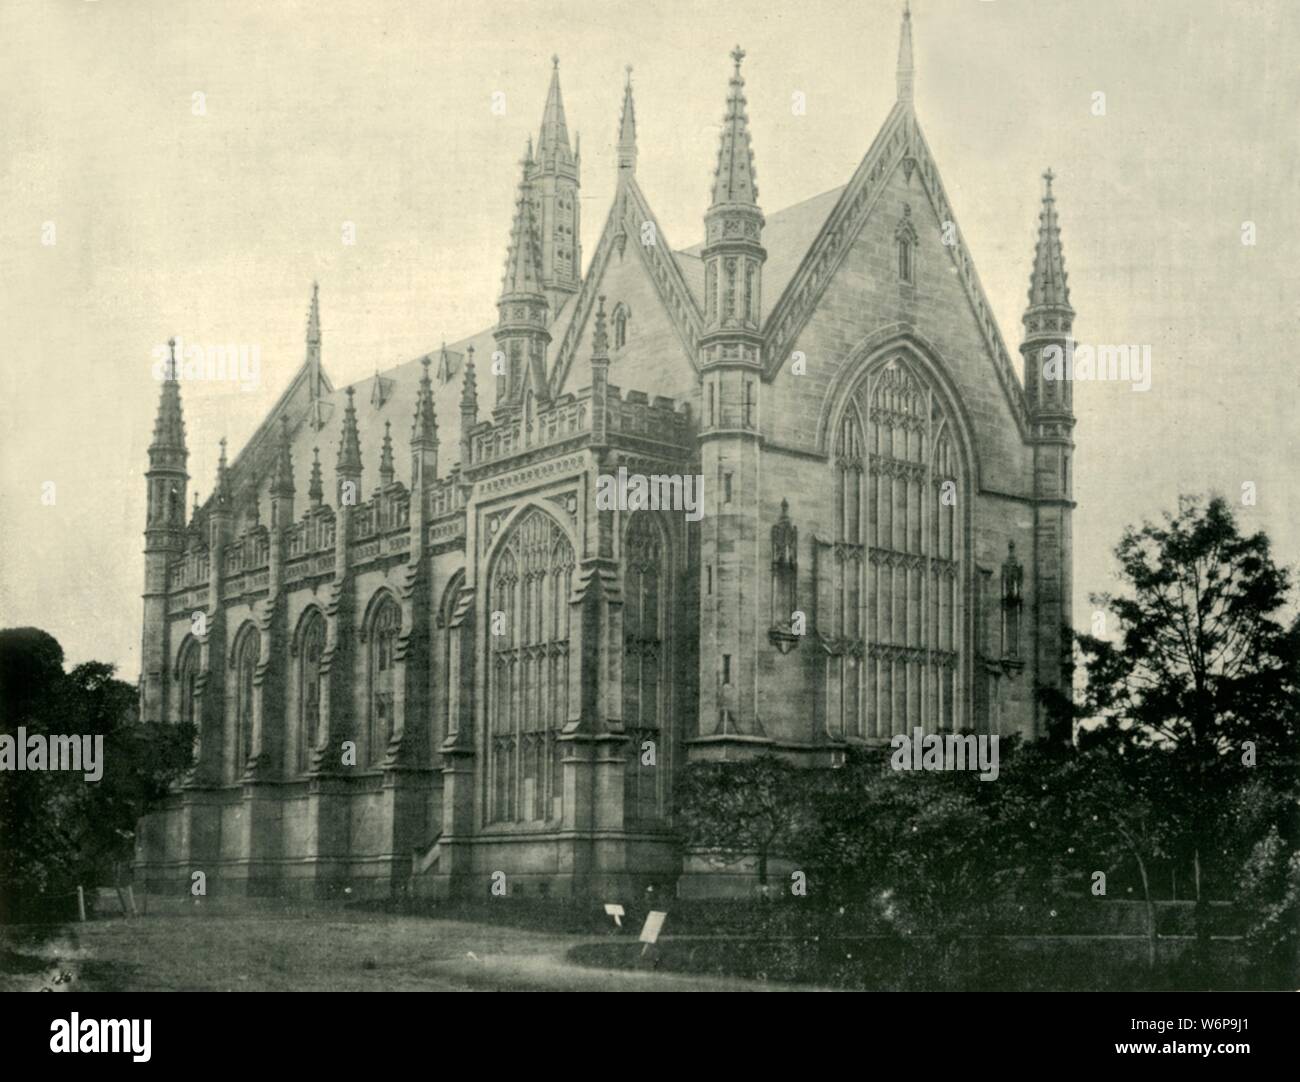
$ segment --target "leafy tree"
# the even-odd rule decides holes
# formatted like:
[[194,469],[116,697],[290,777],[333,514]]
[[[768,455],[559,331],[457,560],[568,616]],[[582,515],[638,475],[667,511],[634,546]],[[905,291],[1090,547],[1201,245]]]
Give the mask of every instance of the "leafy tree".
[[[1201,884],[1210,839],[1222,828],[1231,793],[1248,780],[1252,772],[1279,791],[1294,791],[1300,726],[1297,631],[1279,622],[1289,588],[1288,573],[1274,564],[1266,534],[1242,535],[1225,500],[1182,497],[1177,514],[1165,514],[1163,523],[1126,529],[1116,550],[1124,593],[1095,595],[1092,601],[1116,615],[1118,640],[1079,636],[1087,677],[1079,713],[1138,747],[1163,748],[1170,752],[1161,800],[1179,813],[1175,836],[1165,839],[1170,853],[1186,853],[1193,865],[1197,899],[1196,925],[1202,948],[1209,937],[1208,897]],[[1225,885],[1232,868],[1220,865],[1211,870]]]
[[1077,838],[1075,868],[1082,868],[1092,889],[1091,874],[1101,870],[1109,882],[1128,861],[1136,867],[1142,886],[1148,944],[1148,968],[1155,969],[1157,958],[1157,925],[1152,886],[1154,865],[1167,856],[1176,831],[1177,816],[1161,798],[1176,768],[1170,753],[1159,748],[1135,746],[1116,741],[1097,742],[1065,761],[1054,786],[1056,797],[1047,811]]
[[1263,986],[1293,988],[1300,977],[1300,851],[1287,845],[1276,827],[1270,827],[1264,837],[1258,841],[1241,867],[1239,878],[1241,897],[1251,915],[1246,936],[1247,949]]
[[81,884],[115,879],[132,856],[135,821],[191,763],[192,727],[139,724],[135,688],[115,678],[113,665],[90,661],[63,672],[63,651],[54,638],[35,628],[0,630],[0,733],[16,738],[20,726],[27,734],[103,737],[102,777],[89,783],[84,774],[67,771],[5,771],[0,774],[0,913],[40,910],[40,897],[68,893]]
[[[816,827],[807,846],[808,858],[822,881],[844,901],[866,899],[879,920],[907,941],[933,936],[934,979],[947,986],[955,980],[956,947],[961,935],[988,926],[997,909],[1020,890],[1040,854],[1050,849],[1044,837],[1052,824],[1028,810],[1040,801],[1035,787],[981,782],[973,772],[896,771],[889,767],[887,754],[853,750],[842,767],[819,780],[814,797]],[[999,755],[1004,767],[1019,751],[1008,741],[1007,755]]]
[[688,765],[675,785],[675,823],[689,847],[713,851],[733,859],[753,855],[757,857],[760,888],[768,887],[769,859],[791,846],[807,824],[807,789],[811,774],[769,753],[741,762],[697,762]]

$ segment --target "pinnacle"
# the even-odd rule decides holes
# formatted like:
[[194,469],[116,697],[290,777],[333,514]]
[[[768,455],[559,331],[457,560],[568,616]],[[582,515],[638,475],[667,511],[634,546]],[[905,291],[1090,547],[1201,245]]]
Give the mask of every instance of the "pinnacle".
[[1039,218],[1039,229],[1028,297],[1030,308],[1050,306],[1069,309],[1069,292],[1056,209],[1056,201],[1051,188],[1055,175],[1050,168],[1043,173],[1044,191]]
[[756,206],[757,194],[747,114],[745,110],[744,81],[740,71],[740,64],[746,54],[738,45],[730,55],[736,65],[731,80],[726,113],[723,118],[719,151],[711,205],[742,203]]

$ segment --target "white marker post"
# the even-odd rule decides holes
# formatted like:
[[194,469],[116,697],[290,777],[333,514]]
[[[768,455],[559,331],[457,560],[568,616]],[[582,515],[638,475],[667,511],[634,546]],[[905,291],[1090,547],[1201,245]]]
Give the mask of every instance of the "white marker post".
[[641,952],[641,957],[645,958],[652,947],[656,944],[667,916],[667,912],[657,911],[651,911],[648,915],[640,934],[639,939],[644,945]]

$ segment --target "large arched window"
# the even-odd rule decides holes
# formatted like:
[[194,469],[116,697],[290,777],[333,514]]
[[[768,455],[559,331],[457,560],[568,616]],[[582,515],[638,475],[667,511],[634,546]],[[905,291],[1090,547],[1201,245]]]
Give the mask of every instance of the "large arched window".
[[570,596],[575,559],[571,543],[554,519],[537,508],[524,513],[498,551],[489,581],[488,604],[489,692],[488,705],[487,819],[491,822],[540,822],[557,820],[561,815],[563,786],[559,735],[567,719],[569,707]]
[[256,628],[249,623],[240,633],[236,641],[234,656],[234,712],[235,732],[231,780],[238,781],[253,754],[254,681],[260,652],[260,637]]
[[368,765],[377,765],[383,760],[392,731],[395,687],[395,657],[397,640],[401,625],[401,610],[391,596],[385,594],[374,607],[370,619],[368,633],[368,719],[365,760]]
[[834,735],[886,738],[919,725],[930,731],[958,729],[970,724],[962,701],[965,553],[959,499],[964,500],[964,477],[953,426],[939,395],[911,366],[898,358],[873,370],[847,402],[836,429],[833,463],[835,541],[832,565],[832,632],[836,646],[828,658],[828,700],[834,707],[827,723]]
[[197,726],[198,720],[196,713],[196,689],[200,666],[201,649],[198,641],[188,637],[182,645],[177,662],[177,686],[178,692],[177,723]]
[[322,694],[322,680],[321,663],[325,645],[325,621],[319,610],[312,608],[301,622],[297,654],[298,661],[297,678],[298,731],[297,746],[297,769],[301,774],[310,768],[312,752],[318,739]]
[[624,630],[623,719],[631,747],[625,773],[625,815],[630,820],[656,819],[664,815],[665,782],[670,762],[668,667],[670,662],[669,627],[671,574],[666,563],[667,547],[660,525],[651,512],[639,512],[630,517],[624,548]]

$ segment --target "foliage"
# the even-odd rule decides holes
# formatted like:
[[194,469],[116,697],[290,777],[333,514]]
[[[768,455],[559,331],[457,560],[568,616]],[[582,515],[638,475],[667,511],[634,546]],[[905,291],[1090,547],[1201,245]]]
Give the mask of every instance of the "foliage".
[[74,890],[77,885],[111,881],[119,866],[131,860],[136,819],[190,764],[192,728],[139,724],[135,688],[115,678],[113,666],[90,661],[63,672],[63,652],[57,641],[42,630],[23,628],[0,631],[0,733],[16,738],[20,726],[27,734],[103,737],[102,778],[91,783],[82,772],[17,770],[0,772],[0,913],[34,906],[41,895],[56,895]]
[[675,786],[675,821],[687,846],[716,852],[730,858],[757,854],[760,885],[767,886],[769,859],[790,847],[806,828],[808,773],[769,753],[742,762],[698,762],[687,765]]
[[[1087,677],[1077,714],[1093,722],[1080,733],[1080,747],[1130,745],[1130,761],[1136,762],[1138,748],[1163,751],[1158,802],[1168,821],[1162,827],[1161,848],[1179,863],[1192,866],[1198,902],[1198,935],[1206,940],[1209,891],[1228,892],[1242,853],[1262,836],[1296,792],[1300,722],[1300,631],[1278,619],[1287,601],[1289,575],[1273,563],[1268,538],[1262,533],[1242,535],[1225,500],[1182,497],[1177,514],[1166,514],[1162,523],[1126,529],[1116,550],[1124,592],[1092,598],[1116,617],[1118,638],[1078,637]],[[1243,799],[1253,814],[1240,816]]]

